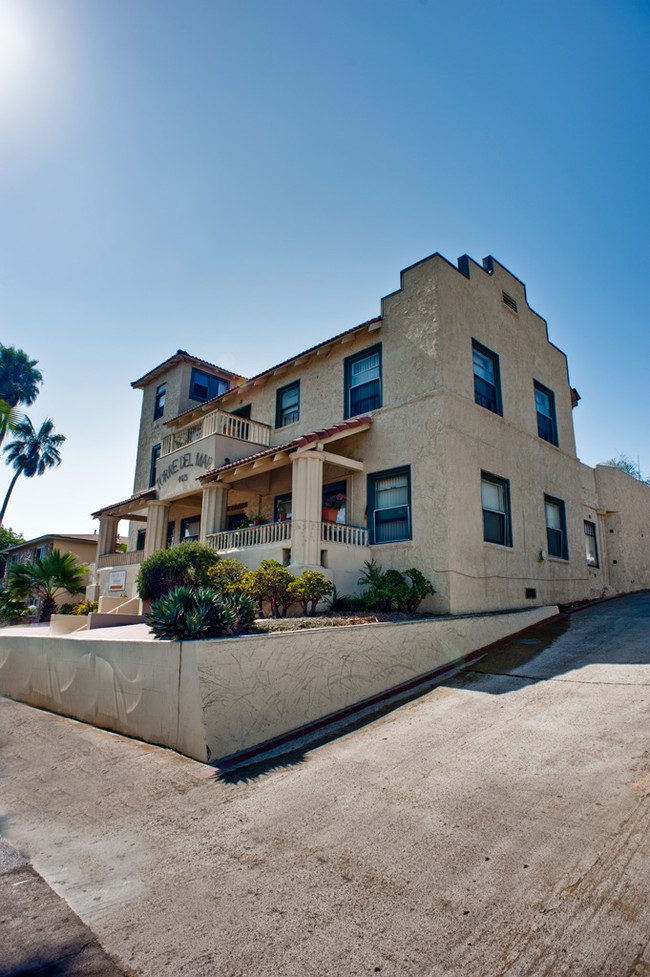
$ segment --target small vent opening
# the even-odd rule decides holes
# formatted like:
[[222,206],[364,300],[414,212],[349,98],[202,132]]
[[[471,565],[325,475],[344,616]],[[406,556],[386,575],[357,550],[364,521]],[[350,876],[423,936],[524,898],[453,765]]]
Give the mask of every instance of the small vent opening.
[[517,303],[514,298],[504,291],[502,293],[503,303],[513,311],[517,312]]
[[537,590],[534,588],[527,588],[526,587],[525,592],[526,599],[536,599],[537,597]]

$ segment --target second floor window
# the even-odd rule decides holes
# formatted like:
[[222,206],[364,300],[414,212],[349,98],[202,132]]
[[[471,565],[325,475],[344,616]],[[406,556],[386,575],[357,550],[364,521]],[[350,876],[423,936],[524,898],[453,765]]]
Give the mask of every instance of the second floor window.
[[380,408],[382,404],[382,391],[381,387],[382,370],[381,343],[369,349],[345,359],[345,404],[344,415],[346,419]]
[[558,445],[557,429],[554,396],[553,392],[536,381],[534,385],[537,417],[538,434],[540,438],[554,445]]
[[501,396],[499,361],[499,356],[474,340],[472,344],[473,352],[473,366],[475,402],[481,406],[499,415],[503,415]]
[[298,381],[278,389],[276,396],[276,428],[284,427],[299,420],[300,412],[300,382]]
[[162,416],[163,416],[165,403],[166,391],[166,383],[163,383],[156,388],[154,415],[154,421]]
[[224,392],[228,389],[228,385],[226,381],[220,377],[216,377],[198,369],[192,368],[190,387],[190,399],[201,401],[206,401]]

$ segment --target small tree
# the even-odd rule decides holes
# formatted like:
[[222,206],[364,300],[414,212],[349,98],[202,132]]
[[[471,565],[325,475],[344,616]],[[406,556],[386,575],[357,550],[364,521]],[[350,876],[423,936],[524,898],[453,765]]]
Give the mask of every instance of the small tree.
[[[0,549],[6,549],[25,541],[22,534],[14,532],[11,528],[0,526]],[[0,577],[4,575],[4,571],[6,562],[6,558],[4,555],[0,555]]]
[[300,577],[293,580],[288,586],[289,594],[302,606],[305,616],[313,616],[316,612],[316,608],[320,600],[333,593],[333,585],[321,572],[310,570],[304,570]]
[[616,468],[630,475],[645,484],[650,486],[650,477],[644,477],[641,473],[640,466],[622,452],[617,458],[612,458],[599,464],[608,467]]
[[43,558],[36,558],[33,562],[15,563],[9,568],[8,575],[9,588],[12,594],[20,599],[35,598],[39,601],[41,608],[39,621],[44,622],[49,620],[56,607],[56,597],[59,591],[67,591],[72,594],[83,592],[88,568],[80,564],[74,555],[54,549]]
[[244,580],[249,571],[248,567],[240,561],[230,558],[222,558],[208,570],[207,575],[210,582],[210,586],[220,593],[238,593],[244,591]]
[[278,561],[270,560],[261,561],[260,567],[256,570],[248,572],[243,580],[245,592],[257,602],[261,618],[263,615],[263,601],[269,601],[271,608],[271,615],[276,618],[286,617],[287,610],[295,600],[289,589],[291,583],[296,579]]
[[178,586],[191,587],[209,587],[211,583],[209,572],[220,560],[214,549],[195,541],[187,541],[173,547],[158,551],[142,562],[137,579],[137,588],[140,598],[144,600],[154,600],[166,595]]

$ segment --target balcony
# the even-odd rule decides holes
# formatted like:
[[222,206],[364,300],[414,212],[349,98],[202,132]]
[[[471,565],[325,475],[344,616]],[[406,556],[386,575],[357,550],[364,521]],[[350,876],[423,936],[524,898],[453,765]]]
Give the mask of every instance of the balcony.
[[269,425],[231,414],[221,410],[215,410],[197,420],[171,433],[163,438],[161,448],[161,458],[198,441],[213,435],[220,435],[234,438],[257,445],[269,446],[270,442],[271,429]]
[[[237,557],[255,569],[262,559],[277,559],[282,562],[282,558],[291,547],[292,529],[292,521],[278,522],[212,534],[206,537],[205,543],[222,554]],[[337,563],[336,552],[354,548],[359,565],[364,559],[359,550],[368,547],[368,532],[365,528],[330,522],[310,524],[323,545],[331,548],[331,558],[328,562],[330,567],[336,567]]]

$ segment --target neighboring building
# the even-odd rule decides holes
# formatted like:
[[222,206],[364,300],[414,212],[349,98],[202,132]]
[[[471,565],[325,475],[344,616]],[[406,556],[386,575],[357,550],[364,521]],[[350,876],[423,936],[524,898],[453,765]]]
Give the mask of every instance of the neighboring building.
[[[94,578],[96,571],[97,548],[98,536],[94,534],[51,534],[28,540],[0,551],[0,555],[5,559],[2,587],[6,587],[8,569],[15,563],[33,562],[37,558],[43,558],[55,549],[63,553],[71,553],[82,564],[88,565],[90,579]],[[63,591],[56,599],[59,606],[64,603],[82,599],[78,593],[75,597]],[[117,547],[127,544],[127,538],[118,537],[115,542]]]
[[[437,253],[402,272],[400,289],[382,300],[381,315],[323,342],[247,381],[181,350],[132,385],[144,391],[133,497],[95,512],[100,521],[98,571],[94,593],[107,593],[110,578],[131,595],[142,556],[192,537],[255,568],[262,559],[278,559],[293,572],[316,566],[333,579],[340,593],[355,591],[364,560],[375,558],[383,567],[418,568],[433,581],[437,594],[424,605],[437,612],[463,612],[565,602],[650,587],[650,488],[616,469],[582,465],[576,456],[572,412],[580,397],[570,385],[565,355],[548,340],[546,322],[528,306],[524,285],[490,256],[480,265],[464,255],[455,266]],[[128,553],[114,555],[118,520],[131,519]],[[338,494],[342,508],[327,514],[325,502]],[[242,528],[242,521],[261,514],[268,522]]]

